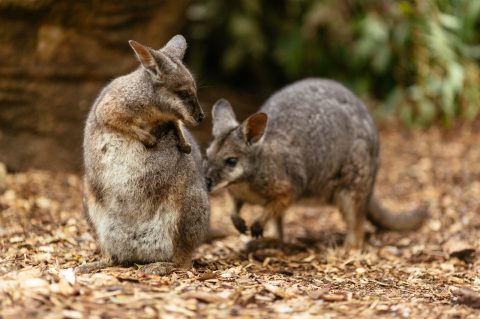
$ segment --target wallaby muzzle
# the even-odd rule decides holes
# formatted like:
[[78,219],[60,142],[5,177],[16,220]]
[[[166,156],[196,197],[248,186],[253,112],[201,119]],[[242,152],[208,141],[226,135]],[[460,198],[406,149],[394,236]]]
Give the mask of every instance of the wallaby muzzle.
[[202,108],[198,101],[195,98],[195,102],[194,100],[193,104],[194,113],[193,111],[193,117],[197,123],[198,123],[202,122],[205,117],[205,113],[204,113]]
[[202,112],[200,113],[195,116],[195,120],[199,123],[202,122],[205,117],[205,114]]

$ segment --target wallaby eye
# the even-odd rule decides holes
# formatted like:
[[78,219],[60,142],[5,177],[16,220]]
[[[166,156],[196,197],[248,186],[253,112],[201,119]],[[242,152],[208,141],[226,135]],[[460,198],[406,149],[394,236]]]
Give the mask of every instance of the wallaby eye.
[[237,163],[238,162],[238,158],[234,157],[229,157],[225,159],[224,162],[225,165],[230,167],[234,167]]
[[181,99],[183,100],[187,99],[190,95],[190,93],[186,90],[178,90],[180,91],[176,91],[177,96]]

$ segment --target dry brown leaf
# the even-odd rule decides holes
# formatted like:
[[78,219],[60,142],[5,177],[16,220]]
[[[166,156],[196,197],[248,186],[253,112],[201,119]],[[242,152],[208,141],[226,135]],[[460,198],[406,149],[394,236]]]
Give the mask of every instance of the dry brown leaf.
[[468,242],[464,240],[456,238],[450,238],[443,246],[443,248],[448,255],[452,257],[456,257],[460,259],[467,259],[471,257],[475,252],[475,247]]
[[464,304],[469,306],[473,308],[480,308],[480,293],[468,288],[459,288],[457,289],[452,289],[452,293],[457,299],[458,303]]
[[314,290],[309,292],[308,294],[311,299],[316,300],[321,299],[323,295],[327,294],[328,292],[328,290],[326,289],[321,289],[317,290]]
[[326,301],[334,302],[338,301],[342,301],[346,300],[346,296],[342,294],[334,294],[328,293],[323,295],[322,294],[321,298]]
[[279,297],[284,299],[288,299],[293,297],[293,295],[291,294],[279,287],[268,283],[264,283],[263,285],[266,290],[274,294]]
[[203,274],[197,279],[201,281],[202,281],[214,279],[217,277],[215,273],[213,272],[208,272]]
[[209,303],[221,303],[226,301],[226,299],[216,294],[200,291],[191,291],[186,293],[182,294],[182,297],[187,299],[191,298],[196,299],[202,302]]

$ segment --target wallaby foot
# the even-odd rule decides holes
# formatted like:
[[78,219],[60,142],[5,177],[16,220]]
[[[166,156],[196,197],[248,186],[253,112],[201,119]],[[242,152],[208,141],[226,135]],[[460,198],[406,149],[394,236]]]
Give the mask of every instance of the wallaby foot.
[[234,226],[240,233],[244,234],[247,232],[247,228],[245,220],[237,214],[232,214],[231,217],[232,222]]
[[169,262],[155,262],[157,263],[153,263],[142,266],[140,269],[141,272],[148,274],[158,275],[162,276],[171,274],[174,270],[178,268],[175,263]]
[[342,191],[338,196],[339,202],[340,210],[347,224],[347,231],[344,246],[346,250],[359,250],[363,248],[364,232],[365,211],[365,200],[362,198],[358,198],[355,193]]
[[113,266],[111,262],[106,260],[103,260],[99,261],[83,264],[75,268],[75,272],[78,274],[83,274],[95,272],[111,266]]
[[345,240],[344,246],[347,251],[358,251],[362,249],[363,247],[363,231],[361,232],[356,232],[352,233],[352,232],[347,233]]

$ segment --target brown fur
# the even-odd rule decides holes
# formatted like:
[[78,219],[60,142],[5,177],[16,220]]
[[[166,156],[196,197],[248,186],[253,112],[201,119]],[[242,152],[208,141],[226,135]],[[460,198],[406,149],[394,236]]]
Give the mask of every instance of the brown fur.
[[268,220],[275,221],[278,238],[283,239],[282,217],[286,209],[294,203],[306,200],[318,204],[332,204],[338,206],[347,225],[345,247],[357,249],[363,246],[364,222],[367,216],[375,225],[388,229],[405,230],[418,228],[427,215],[425,209],[399,214],[391,213],[381,208],[372,195],[378,166],[379,144],[376,127],[365,105],[350,91],[338,83],[329,80],[307,79],[295,83],[275,93],[261,108],[242,123],[237,122],[231,106],[226,100],[220,100],[213,106],[213,140],[207,150],[207,161],[206,166],[207,184],[212,191],[225,187],[235,199],[237,209],[231,213],[233,224],[242,233],[247,232],[247,225],[239,214],[243,202],[264,205],[264,211],[249,229],[254,237],[260,237]]
[[131,41],[132,47],[141,63],[141,67],[129,74],[116,79],[104,89],[90,111],[85,128],[84,147],[85,174],[84,200],[89,220],[96,231],[103,255],[103,261],[80,266],[78,272],[91,271],[106,265],[150,264],[142,270],[161,275],[177,267],[191,267],[191,253],[203,240],[208,229],[209,211],[208,197],[203,176],[200,150],[190,133],[183,126],[183,122],[193,125],[202,120],[203,112],[196,98],[196,86],[192,76],[181,61],[186,45],[184,38],[176,35],[163,49],[155,50]]

